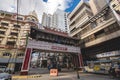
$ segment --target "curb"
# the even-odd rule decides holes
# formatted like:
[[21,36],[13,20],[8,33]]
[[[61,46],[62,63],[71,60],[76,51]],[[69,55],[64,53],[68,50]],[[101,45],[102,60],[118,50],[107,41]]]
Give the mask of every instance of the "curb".
[[15,79],[18,78],[16,79],[21,78],[19,79],[24,78],[38,78],[42,76],[40,75],[30,75],[26,76],[12,76],[12,79]]
[[40,75],[31,75],[26,78],[38,78],[42,76]]

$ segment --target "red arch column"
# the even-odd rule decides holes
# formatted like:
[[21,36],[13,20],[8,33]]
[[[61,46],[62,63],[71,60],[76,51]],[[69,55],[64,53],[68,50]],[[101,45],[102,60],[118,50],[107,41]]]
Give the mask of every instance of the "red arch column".
[[27,75],[29,70],[30,65],[30,61],[32,50],[32,48],[26,48],[25,55],[22,66],[21,71],[21,75]]
[[73,59],[74,63],[74,67],[78,66],[77,65],[76,60],[76,56],[74,54]]
[[82,54],[80,53],[78,53],[79,62],[80,66],[80,68],[83,68],[84,64],[83,66],[83,61]]
[[79,59],[77,55],[75,55],[76,66],[78,69],[79,65]]

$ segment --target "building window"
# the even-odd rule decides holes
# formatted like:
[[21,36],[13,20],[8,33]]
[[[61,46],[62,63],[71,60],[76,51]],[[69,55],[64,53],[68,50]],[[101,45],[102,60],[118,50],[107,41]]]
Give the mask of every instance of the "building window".
[[1,22],[1,25],[4,26],[8,26],[10,24],[3,22]]
[[0,36],[0,41],[3,40],[2,36],[1,38]]
[[96,21],[95,23],[94,21],[91,25],[91,27],[92,29],[96,27],[97,25]]
[[5,16],[10,18],[12,15],[10,14],[6,14]]
[[71,23],[73,24],[69,25],[72,26],[75,24],[75,21]]
[[18,20],[23,20],[23,18],[21,17],[17,17]]
[[8,40],[7,45],[14,46],[15,45],[15,41],[9,41]]
[[16,56],[20,57],[24,56],[24,53],[20,53]]
[[4,13],[1,13],[1,16],[4,16]]
[[11,34],[9,35],[18,36],[18,33],[11,32]]
[[5,34],[5,31],[0,31],[0,34]]
[[14,27],[16,28],[20,28],[20,25],[16,25],[15,23]]
[[95,37],[98,38],[99,38],[105,35],[105,34],[104,30],[102,30],[98,31],[96,34],[95,32]]
[[70,19],[71,22],[72,20],[75,16],[74,14]]
[[35,21],[35,19],[32,19],[32,21]]
[[20,45],[25,45],[26,43],[26,41],[25,40],[21,40],[20,43]]
[[120,15],[120,11],[118,10],[115,11]]
[[29,16],[27,19],[28,20],[30,20]]
[[117,4],[113,4],[112,7],[114,8],[116,5]]
[[4,52],[3,55],[4,56],[10,56],[12,55],[8,52]]
[[76,31],[77,28],[75,27],[69,32],[72,33],[75,31]]

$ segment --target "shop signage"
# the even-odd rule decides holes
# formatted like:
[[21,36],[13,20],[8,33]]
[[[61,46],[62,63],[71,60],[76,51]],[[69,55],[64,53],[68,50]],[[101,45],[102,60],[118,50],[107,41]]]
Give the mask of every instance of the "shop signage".
[[32,40],[28,40],[28,44],[27,47],[30,48],[38,49],[43,50],[47,50],[45,51],[49,50],[47,51],[53,51],[66,52],[79,53],[80,53],[80,48],[78,47],[66,45],[54,43],[52,43],[41,41]]
[[120,51],[110,51],[112,52],[100,53],[102,54],[98,54],[95,56],[99,58],[102,57],[107,57],[120,55]]
[[55,46],[51,46],[51,49],[54,50],[60,50],[67,51],[67,47],[63,47]]

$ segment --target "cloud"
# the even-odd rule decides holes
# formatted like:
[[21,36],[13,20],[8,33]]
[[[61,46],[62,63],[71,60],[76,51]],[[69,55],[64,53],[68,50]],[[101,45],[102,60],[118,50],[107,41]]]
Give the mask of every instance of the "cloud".
[[10,13],[12,9],[11,6],[13,5],[14,1],[12,0],[0,0],[0,10],[10,11]]
[[[28,12],[35,10],[36,11],[40,22],[41,22],[41,20],[43,12],[50,13],[48,14],[53,14],[56,10],[58,8],[62,10],[64,10],[70,7],[71,6],[67,4],[73,3],[71,2],[74,0],[44,0],[46,1],[42,0],[19,0],[19,13],[22,14],[26,15],[30,13]],[[0,10],[3,10],[12,12],[16,12],[17,10],[16,6],[17,7],[16,3],[17,4],[17,2],[16,2],[17,0],[0,0]]]

